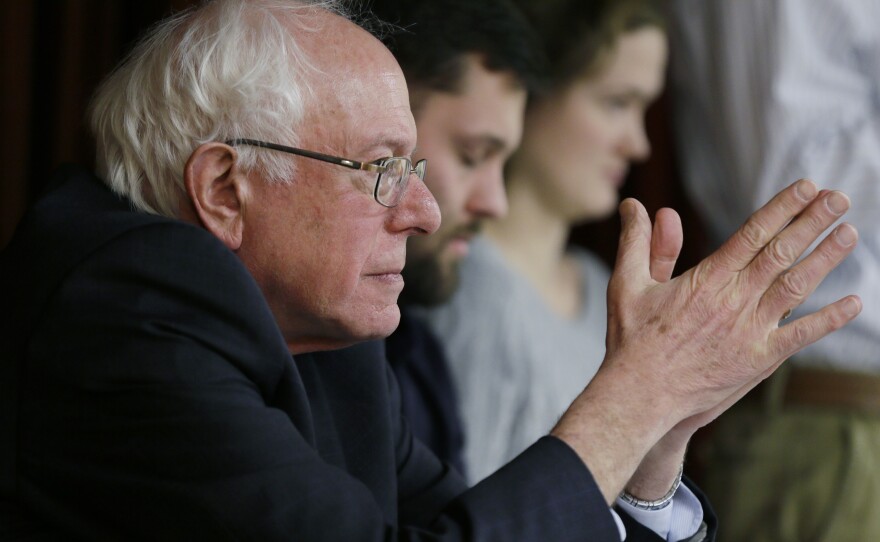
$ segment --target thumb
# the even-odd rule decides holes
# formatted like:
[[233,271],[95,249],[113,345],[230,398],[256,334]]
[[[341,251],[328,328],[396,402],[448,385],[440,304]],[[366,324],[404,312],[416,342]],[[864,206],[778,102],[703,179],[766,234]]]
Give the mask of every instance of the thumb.
[[667,208],[659,209],[655,217],[651,245],[650,274],[655,281],[662,282],[668,281],[671,277],[683,244],[683,234],[681,220],[678,214],[674,210]]

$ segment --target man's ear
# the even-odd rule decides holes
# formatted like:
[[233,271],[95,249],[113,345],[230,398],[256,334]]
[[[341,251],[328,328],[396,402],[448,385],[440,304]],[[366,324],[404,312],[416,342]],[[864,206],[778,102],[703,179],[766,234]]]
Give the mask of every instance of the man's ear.
[[192,153],[185,166],[184,173],[185,186],[192,208],[204,228],[221,240],[229,249],[235,251],[241,246],[244,226],[244,208],[246,203],[248,179],[237,166],[237,154],[234,148],[222,143],[210,142],[200,146]]

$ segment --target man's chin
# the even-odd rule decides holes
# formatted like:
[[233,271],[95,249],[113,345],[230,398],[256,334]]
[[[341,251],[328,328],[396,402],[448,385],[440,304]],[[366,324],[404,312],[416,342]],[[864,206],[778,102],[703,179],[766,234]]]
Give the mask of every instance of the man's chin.
[[436,306],[445,303],[451,299],[458,287],[460,258],[453,258],[446,261],[426,258],[414,261],[408,261],[403,271],[404,287],[399,299],[399,304],[403,306],[407,305]]
[[[349,314],[344,317],[325,321],[319,331],[312,334],[301,336],[292,341],[288,339],[288,349],[293,354],[342,349],[368,341],[385,339],[395,331],[400,322],[400,309],[397,303],[392,302],[377,312],[369,311],[360,311],[361,318],[351,318]],[[352,314],[359,312],[355,310]]]
[[354,343],[386,338],[394,332],[399,325],[401,313],[397,301],[386,305],[383,309],[355,322],[349,322],[343,337]]

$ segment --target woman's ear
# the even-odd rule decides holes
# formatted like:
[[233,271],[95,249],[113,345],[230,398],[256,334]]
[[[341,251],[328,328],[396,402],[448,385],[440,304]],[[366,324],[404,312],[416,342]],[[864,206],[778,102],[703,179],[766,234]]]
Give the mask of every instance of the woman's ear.
[[200,146],[192,153],[185,166],[184,173],[185,186],[192,208],[204,228],[221,240],[229,249],[235,251],[240,247],[243,238],[244,220],[243,214],[246,201],[248,179],[237,166],[237,153],[233,147],[219,142],[209,142]]

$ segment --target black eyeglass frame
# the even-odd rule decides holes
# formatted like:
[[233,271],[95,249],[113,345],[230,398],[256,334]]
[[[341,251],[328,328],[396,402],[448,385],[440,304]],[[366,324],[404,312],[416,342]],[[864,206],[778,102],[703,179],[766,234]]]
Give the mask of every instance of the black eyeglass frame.
[[[423,182],[427,163],[426,159],[419,160],[414,166],[410,159],[405,157],[388,157],[379,159],[372,162],[363,162],[321,153],[314,151],[246,138],[235,138],[224,143],[231,146],[242,145],[254,146],[314,159],[342,166],[351,169],[369,171],[378,173],[373,193],[374,198],[380,205],[390,208],[397,205],[405,192],[409,176],[415,173],[419,178]],[[404,175],[399,183],[403,185],[394,203],[388,204],[379,199],[379,188],[382,174],[386,172],[388,168],[385,163],[390,160],[404,160],[408,165],[409,173]]]

